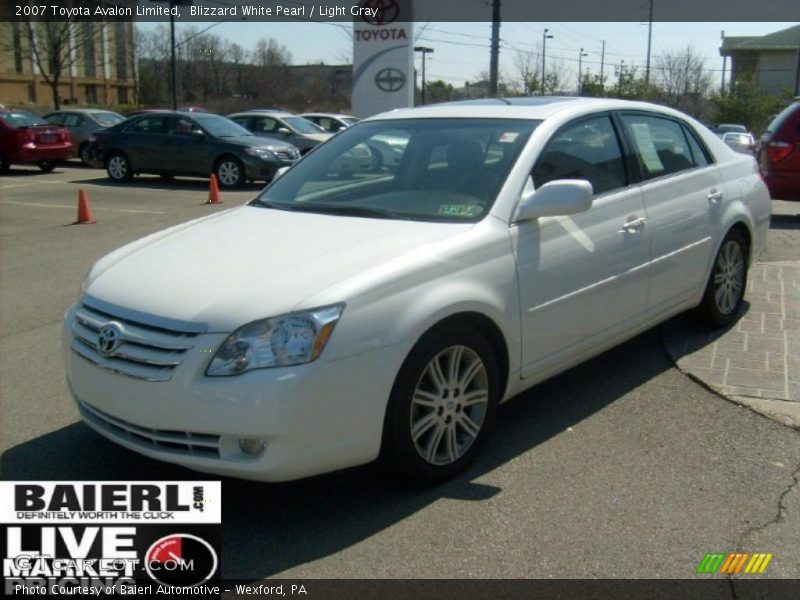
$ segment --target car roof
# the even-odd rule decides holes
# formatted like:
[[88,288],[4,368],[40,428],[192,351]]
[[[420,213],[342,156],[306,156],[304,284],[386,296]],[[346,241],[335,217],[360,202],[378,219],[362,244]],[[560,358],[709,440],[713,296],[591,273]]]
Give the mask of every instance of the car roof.
[[265,115],[281,117],[292,116],[299,116],[287,111],[280,110],[274,109],[253,109],[251,110],[243,111],[235,113],[232,113],[232,115],[240,116],[247,115]]
[[317,112],[304,112],[298,116],[314,116],[334,118],[357,118],[351,115],[337,113]]
[[98,108],[62,108],[62,109],[51,111],[46,114],[54,114],[65,113],[69,112],[86,114],[99,113],[112,113],[119,114],[114,111]]
[[404,119],[409,118],[502,118],[543,120],[562,112],[580,113],[607,110],[646,110],[684,118],[687,116],[670,108],[645,102],[599,98],[543,96],[545,97],[492,98],[443,103],[407,109],[398,109],[373,116],[364,120]]

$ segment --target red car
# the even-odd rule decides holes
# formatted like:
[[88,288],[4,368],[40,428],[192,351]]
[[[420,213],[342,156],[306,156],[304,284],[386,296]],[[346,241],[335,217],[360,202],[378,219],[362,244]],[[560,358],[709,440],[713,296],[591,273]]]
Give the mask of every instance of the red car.
[[760,169],[765,182],[773,199],[790,200],[800,201],[800,100],[790,105],[773,120],[759,141],[757,155]]
[[45,172],[51,171],[58,162],[68,160],[73,155],[73,146],[68,128],[53,125],[34,114],[23,110],[5,109],[0,111],[0,172],[7,172],[11,164],[37,164]]

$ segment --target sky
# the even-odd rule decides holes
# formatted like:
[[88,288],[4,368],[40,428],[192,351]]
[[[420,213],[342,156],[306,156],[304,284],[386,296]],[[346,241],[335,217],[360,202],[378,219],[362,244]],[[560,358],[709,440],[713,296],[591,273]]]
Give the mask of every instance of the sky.
[[[546,26],[553,38],[547,40],[546,61],[557,60],[572,81],[577,79],[578,57],[581,47],[587,55],[582,60],[582,69],[596,74],[600,72],[602,43],[605,39],[605,71],[614,82],[614,64],[636,65],[642,74],[646,63],[648,27],[646,23],[632,22],[615,23],[577,22],[540,23],[504,22],[501,26],[500,70],[510,78],[516,78],[515,57],[541,43],[543,30]],[[290,51],[293,64],[323,63],[330,64],[350,63],[352,54],[352,38],[348,23],[283,23],[279,22],[223,23],[211,26],[209,32],[236,42],[249,49],[262,37],[272,37]],[[414,24],[415,42],[434,48],[434,53],[427,58],[427,81],[441,79],[459,88],[467,81],[476,81],[481,71],[488,71],[489,59],[490,23],[431,22]],[[763,35],[793,26],[797,23],[720,22],[684,23],[655,22],[653,26],[652,55],[676,53],[691,45],[719,81],[723,65],[719,52],[721,31],[730,36]],[[205,23],[177,23],[177,29],[192,28],[199,30],[210,26]],[[148,28],[157,27],[155,23],[139,23],[140,27]],[[421,54],[415,58],[419,72]]]

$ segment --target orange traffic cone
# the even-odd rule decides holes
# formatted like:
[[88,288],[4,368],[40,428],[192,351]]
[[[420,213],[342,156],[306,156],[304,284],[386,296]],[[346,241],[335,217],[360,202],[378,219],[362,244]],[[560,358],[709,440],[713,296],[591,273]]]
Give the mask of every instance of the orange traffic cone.
[[95,223],[92,217],[90,205],[86,192],[81,188],[78,195],[78,215],[77,220],[74,224],[91,224]]
[[218,186],[217,179],[215,174],[211,174],[210,178],[209,191],[209,195],[206,204],[213,204],[222,203],[219,192]]

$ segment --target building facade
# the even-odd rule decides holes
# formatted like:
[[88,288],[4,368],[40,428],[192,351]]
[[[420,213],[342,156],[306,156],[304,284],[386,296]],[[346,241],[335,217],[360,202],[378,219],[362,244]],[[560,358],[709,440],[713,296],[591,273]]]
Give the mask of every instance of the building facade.
[[778,95],[787,89],[800,96],[800,24],[774,33],[762,36],[751,36],[723,37],[720,55],[729,59],[729,86],[733,85],[738,78],[744,75],[750,75],[760,88]]
[[[136,78],[134,54],[134,31],[132,22],[78,22],[32,23],[21,21],[1,21],[0,26],[0,103],[8,106],[54,108],[53,90],[47,78],[51,81],[58,70],[58,93],[61,105],[114,105],[136,103]],[[48,55],[55,53],[61,57],[56,62],[48,59]]]

